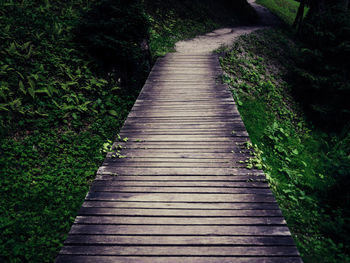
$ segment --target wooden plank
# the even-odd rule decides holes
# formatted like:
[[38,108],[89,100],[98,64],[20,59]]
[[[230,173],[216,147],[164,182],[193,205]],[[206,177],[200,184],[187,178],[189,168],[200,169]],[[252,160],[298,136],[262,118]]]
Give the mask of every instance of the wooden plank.
[[[188,96],[193,98],[197,98],[201,96],[211,96],[216,99],[221,99],[223,95],[224,96],[227,97],[232,94],[231,93],[222,91],[205,89],[197,90],[192,90],[188,88],[174,88],[174,90],[165,90],[161,87],[151,87],[153,88],[145,92],[140,93],[141,98],[143,96],[173,96],[173,97],[177,99],[181,96]],[[234,108],[234,105],[230,105],[231,107],[229,108]],[[175,97],[177,94],[177,98]],[[229,105],[226,106],[229,107]]]
[[[150,101],[145,101],[144,103],[140,104],[135,104],[132,110],[151,110],[156,111],[157,109],[160,110],[164,111],[169,109],[171,111],[181,110],[184,111],[192,111],[196,110],[197,111],[218,110],[218,106],[221,106],[216,104],[211,104],[204,102],[195,103],[195,105],[192,104],[192,103],[186,106],[182,103],[180,102],[176,102],[172,101],[170,106],[169,104],[170,102],[156,101],[153,103]],[[235,110],[232,105],[231,105],[227,103],[220,104],[223,108],[223,110]]]
[[107,166],[102,166],[98,169],[97,174],[106,175],[167,175],[202,175],[200,176],[207,175],[232,175],[261,174],[264,172],[257,170],[253,170],[242,168],[203,168],[181,167],[156,167],[152,168],[146,167],[129,167]]
[[200,168],[216,168],[220,169],[225,168],[233,168],[240,167],[244,168],[247,167],[243,164],[237,164],[221,162],[222,163],[210,162],[207,163],[203,162],[181,162],[181,160],[177,162],[131,162],[125,159],[118,159],[121,161],[115,162],[108,162],[108,160],[103,163],[103,167],[108,167],[111,169],[117,168],[121,171],[124,171],[124,168],[138,168],[136,169],[145,168],[189,168],[193,169]]
[[151,194],[129,193],[120,193],[96,192],[89,192],[85,200],[110,201],[126,201],[159,202],[217,202],[255,202],[274,203],[275,201],[274,197],[270,195],[242,194],[238,195],[228,194],[195,194],[163,193]]
[[204,119],[184,119],[186,118],[181,119],[171,118],[171,119],[151,118],[131,118],[126,120],[126,124],[130,124],[142,122],[145,123],[147,122],[151,124],[180,124],[178,125],[191,123],[196,124],[223,124],[230,123],[234,121],[239,120],[238,118],[234,119],[220,119],[214,118],[208,119],[202,118]]
[[245,182],[237,181],[239,182],[225,181],[196,181],[198,180],[190,181],[172,181],[174,180],[160,181],[155,180],[149,181],[145,180],[131,181],[120,181],[122,180],[114,181],[104,181],[96,180],[93,184],[93,186],[110,186],[108,187],[114,186],[123,187],[138,186],[165,187],[163,186],[172,187],[210,187],[233,188],[269,188],[268,182]]
[[157,217],[216,217],[228,218],[231,217],[278,217],[282,216],[280,210],[264,210],[260,209],[254,210],[232,210],[226,209],[214,210],[184,209],[141,209],[119,208],[98,208],[82,207],[79,211],[78,215],[103,216],[122,216]]
[[182,102],[180,101],[172,101],[152,100],[143,100],[139,99],[135,102],[134,106],[155,105],[160,106],[164,106],[171,107],[169,106],[184,107],[189,106],[193,107],[202,106],[227,106],[227,107],[235,103],[234,102],[234,101],[230,99],[223,99],[214,101],[212,100],[207,99],[195,100],[193,98],[191,104],[180,103]]
[[247,133],[244,127],[235,127],[234,130],[230,127],[225,129],[226,128],[217,129],[219,128],[208,129],[191,127],[187,128],[179,129],[173,128],[175,129],[166,129],[162,128],[158,129],[150,128],[145,127],[144,129],[135,127],[134,129],[125,129],[121,130],[119,134],[120,134],[122,133],[126,135],[131,134],[129,135],[145,134],[149,133],[149,135],[168,135],[166,134],[182,135],[193,134],[198,135],[203,134],[208,135],[213,134],[217,136],[218,137],[231,137],[233,132],[236,133],[243,133],[247,134]]
[[[137,145],[133,145],[123,149],[120,153],[128,158],[152,158],[150,157],[159,158],[167,158],[165,157],[174,158],[184,158],[182,159],[190,158],[209,159],[214,153],[218,158],[222,155],[221,159],[234,159],[238,158],[240,160],[251,157],[250,152],[246,150],[242,150],[238,148],[233,148],[220,149],[200,147],[191,148],[189,149],[184,146],[178,147],[172,149],[167,147],[164,148],[160,147],[159,149],[158,145],[148,146]],[[108,153],[106,157],[111,158],[112,153]],[[202,153],[198,154],[199,151],[202,151]]]
[[185,98],[181,97],[176,100],[162,100],[161,98],[157,98],[153,100],[149,99],[141,99],[136,101],[136,105],[148,105],[146,104],[155,105],[159,105],[178,106],[182,106],[186,103],[183,102],[187,102],[191,100],[192,106],[208,106],[223,105],[227,105],[227,106],[233,103],[234,103],[233,99],[227,98],[222,98],[219,100],[201,99],[190,98],[189,100]]
[[113,225],[179,225],[243,225],[287,225],[283,217],[216,217],[212,217],[208,218],[202,217],[153,217],[155,216],[150,217],[144,216],[145,217],[125,216],[77,216],[75,222],[77,224],[90,224]]
[[154,91],[147,94],[146,93],[140,94],[140,99],[145,99],[143,100],[151,99],[155,96],[159,94],[162,100],[172,100],[177,101],[177,98],[178,100],[180,96],[186,97],[187,99],[191,98],[192,99],[213,99],[213,98],[217,99],[230,98],[231,94],[227,93],[209,93],[201,92],[189,94],[190,93],[175,94],[177,93],[169,93],[161,92],[161,95],[158,91]]
[[141,201],[137,202],[119,201],[85,201],[82,207],[109,208],[125,208],[132,209],[130,208],[147,209],[187,209],[216,210],[220,210],[224,209],[229,210],[279,210],[277,203],[264,203],[260,202],[246,203],[237,203],[233,202],[221,203],[214,202],[210,203],[198,202],[187,202],[183,203],[177,202],[145,202]]
[[[180,163],[183,164],[192,165],[194,168],[198,164],[213,164],[224,165],[228,165],[230,168],[236,162],[243,160],[241,156],[237,156],[232,154],[230,156],[228,153],[226,158],[216,158],[215,154],[212,154],[212,157],[208,156],[207,158],[190,158],[182,156],[173,157],[159,156],[160,157],[152,156],[136,157],[126,156],[122,158],[114,158],[110,156],[114,154],[109,154],[105,160],[105,165],[112,163],[117,163],[121,165],[124,163],[139,165],[141,166],[144,164],[157,164],[161,163],[174,164]],[[206,155],[201,155],[204,156]]]
[[[226,89],[228,88],[223,84],[217,83],[215,83],[215,87],[213,84],[209,83],[204,83],[206,84],[200,83],[178,83],[174,82],[170,83],[155,82],[145,83],[144,89],[140,93],[146,92],[157,89],[160,89],[168,91],[173,90],[196,90],[213,91],[218,90],[220,91]],[[211,103],[215,103],[215,100],[212,100]],[[137,104],[141,101],[136,101]],[[220,104],[220,101],[216,101],[219,102]]]
[[[194,108],[196,109],[190,108],[180,108],[174,109],[165,108],[161,109],[158,109],[157,112],[165,113],[170,112],[175,112],[179,113],[180,112],[184,114],[187,113],[202,112],[203,114],[203,109],[199,108],[200,109]],[[210,109],[208,106],[206,112],[214,112],[222,114],[228,111],[231,111],[231,114],[238,114],[237,110],[233,107],[225,107],[224,109],[220,109],[213,107],[211,107],[215,109]],[[153,108],[149,109],[146,104],[146,106],[140,107],[139,105],[138,108],[133,108],[132,112],[145,113],[151,113],[155,111],[155,109]]]
[[[170,148],[163,148],[159,149],[143,147],[135,147],[137,146],[121,150],[122,157],[123,156],[122,160],[125,159],[131,161],[133,160],[138,161],[152,161],[152,159],[157,159],[161,162],[161,159],[172,158],[172,159],[187,162],[185,161],[191,159],[201,161],[212,160],[214,159],[209,156],[214,154],[222,156],[222,158],[218,159],[221,162],[237,162],[244,161],[252,157],[249,151],[242,151],[238,149],[226,149],[226,152],[222,150],[199,148],[190,149],[182,148],[174,149],[173,153]],[[111,161],[117,160],[118,163],[120,159],[111,156],[115,153],[108,153],[106,157],[107,157],[106,162]],[[196,149],[198,152],[198,149],[202,149],[203,153],[200,155],[196,155]]]
[[[190,118],[203,118],[203,112],[197,111],[199,112],[186,112],[176,111],[170,112],[172,111],[160,112],[147,112],[143,111],[139,112],[135,112],[130,112],[128,118],[134,118],[132,117],[139,118],[154,118],[158,117],[165,118],[183,118],[181,117]],[[205,114],[205,118],[207,119],[213,117],[211,118],[216,118],[231,117],[233,113],[229,112],[224,112],[226,113],[218,112],[206,112]]]
[[207,181],[214,181],[237,182],[266,182],[266,176],[262,173],[260,174],[256,174],[234,175],[157,175],[128,175],[108,176],[110,175],[104,177],[96,178],[96,180],[105,180],[112,181],[110,180],[125,181],[166,181],[190,181],[194,182]]
[[162,68],[166,67],[170,67],[193,68],[207,68],[215,70],[215,69],[219,69],[219,65],[210,61],[207,62],[197,61],[190,62],[186,61],[174,61],[171,63],[170,63],[167,61],[161,61],[157,62],[157,67],[162,67]]
[[153,71],[150,75],[150,76],[155,77],[155,76],[164,77],[168,76],[169,74],[176,75],[180,74],[181,75],[192,75],[190,74],[197,75],[202,75],[217,76],[219,72],[220,73],[221,73],[220,70],[214,70],[207,68],[190,69],[184,68],[175,68],[169,69],[169,67],[167,68],[159,68],[159,70]]
[[115,235],[205,235],[213,236],[212,235],[218,236],[222,235],[249,236],[255,235],[262,236],[291,236],[288,227],[284,226],[228,226],[224,225],[218,226],[184,225],[86,225],[74,224],[71,229],[70,234],[93,234],[100,235],[104,234]]
[[104,192],[127,193],[197,193],[220,194],[261,194],[272,195],[270,189],[256,188],[240,188],[218,187],[179,187],[157,186],[152,187],[146,186],[140,186],[136,187],[132,186],[92,186],[89,191],[98,192]]
[[82,256],[62,255],[57,259],[56,263],[68,262],[75,263],[97,263],[95,262],[104,263],[113,263],[117,262],[124,263],[131,263],[129,262],[138,263],[180,263],[178,262],[185,263],[282,263],[302,263],[300,257],[239,257],[186,257],[171,257],[167,256],[147,257],[142,256],[134,257],[97,256]]
[[[169,160],[174,159],[180,159],[184,161],[189,160],[189,161],[194,160],[212,161],[220,160],[220,162],[235,160],[240,160],[244,159],[244,156],[234,154],[230,151],[218,153],[205,152],[201,153],[193,152],[184,152],[175,150],[167,152],[165,151],[147,150],[149,151],[141,151],[129,149],[123,149],[123,155],[125,154],[126,158],[130,158],[136,161],[154,161],[161,162],[164,158]],[[112,154],[108,154],[107,157],[110,158]],[[247,153],[246,157],[251,156]]]
[[206,256],[299,256],[298,252],[295,247],[287,246],[256,246],[258,247],[250,246],[249,247],[243,246],[220,246],[220,248],[213,246],[140,246],[117,246],[119,245],[111,246],[71,246],[67,245],[62,250],[62,254],[91,255],[139,255],[158,256],[162,255],[165,256]]
[[[156,130],[150,130],[146,129],[144,130],[124,130],[119,133],[121,137],[126,137],[130,138],[134,136],[140,136],[161,135],[197,135],[195,136],[203,135],[215,137],[215,136],[220,137],[231,136],[231,134],[232,130],[226,129],[228,130],[214,130],[210,131],[194,130],[185,130],[181,131],[171,130],[166,131]],[[239,131],[240,134],[244,133],[246,136],[247,132],[243,131]]]
[[[183,142],[187,136],[189,142],[194,141],[204,142],[209,141],[217,142],[224,141],[235,142],[236,138],[240,137],[247,140],[249,139],[249,134],[245,131],[234,131],[234,135],[232,130],[220,131],[207,132],[197,131],[185,131],[181,132],[171,131],[162,133],[157,131],[150,131],[146,130],[142,131],[135,130],[133,131],[120,131],[120,136],[124,138],[127,137],[129,142],[136,142],[145,141],[152,142],[156,141],[161,142],[163,141],[168,142]],[[202,140],[199,139],[211,138],[210,139]]]
[[210,129],[217,128],[215,129],[225,128],[229,127],[233,129],[236,125],[239,127],[244,127],[240,119],[236,119],[235,121],[231,122],[227,122],[209,123],[205,122],[183,123],[136,123],[128,124],[126,123],[121,130],[126,129],[133,127],[157,128],[170,129],[175,127],[178,129],[194,128],[201,129]]
[[233,104],[229,102],[223,101],[225,102],[220,102],[220,101],[216,103],[208,102],[201,102],[194,104],[183,104],[175,102],[164,103],[162,102],[147,103],[147,101],[146,101],[142,103],[136,101],[132,109],[135,110],[139,109],[168,110],[166,109],[173,110],[196,110],[211,109],[215,110],[224,109],[222,110],[228,109],[232,109],[236,110],[236,106]]
[[210,69],[219,71],[220,70],[220,66],[213,65],[209,67],[207,66],[209,65],[204,65],[197,63],[196,64],[192,66],[187,64],[168,64],[164,63],[163,65],[157,64],[153,67],[155,71],[156,70],[163,70],[182,69],[191,69],[195,68],[200,70],[202,69],[206,69],[210,68]]
[[111,157],[113,161],[119,162],[119,159],[116,159],[114,155],[116,150],[123,154],[128,161],[154,161],[159,162],[166,161],[170,162],[182,160],[184,162],[203,162],[212,160],[212,162],[228,162],[237,160],[241,160],[245,157],[252,157],[254,152],[250,149],[243,149],[239,146],[230,148],[231,147],[226,147],[223,149],[218,149],[213,147],[202,145],[197,145],[193,147],[182,144],[172,144],[173,148],[166,144],[141,144],[136,142],[121,148],[121,144],[119,148],[116,147],[111,150],[113,151],[107,153],[108,160],[109,162]]
[[228,245],[235,246],[233,245],[242,246],[293,246],[295,241],[289,236],[279,236],[275,237],[269,236],[218,236],[207,236],[204,238],[200,236],[124,236],[102,235],[70,235],[65,242],[65,244],[78,245],[86,244],[107,245],[160,245],[158,244],[167,245]]
[[190,135],[175,135],[170,137],[166,135],[139,135],[141,136],[133,135],[135,136],[129,138],[129,141],[134,142],[132,141],[139,142],[139,140],[144,140],[150,142],[155,141],[160,142],[164,141],[165,142],[226,142],[230,143],[234,142],[236,136],[237,137],[248,137],[248,133],[241,131],[242,132],[237,131],[234,135],[215,136],[203,135],[199,134],[199,135],[194,134]]
[[125,146],[126,147],[132,144],[139,145],[170,145],[171,147],[181,145],[193,146],[193,147],[201,145],[214,146],[216,146],[216,148],[226,146],[233,148],[238,147],[247,149],[245,145],[249,138],[233,137],[232,135],[232,140],[234,140],[231,145],[228,145],[227,142],[223,141],[216,140],[206,141],[205,142],[201,141],[186,140],[184,141],[174,141],[170,140],[166,141],[144,141],[146,140],[130,141],[128,140],[127,142],[121,141],[116,141],[115,146],[119,144],[124,147]]
[[121,149],[124,151],[135,151],[135,149],[141,149],[149,150],[153,149],[156,151],[160,151],[163,149],[173,149],[173,153],[180,153],[183,151],[184,155],[189,152],[198,153],[198,152],[207,153],[232,153],[232,155],[238,153],[250,153],[250,151],[243,145],[249,140],[245,137],[235,137],[232,143],[213,141],[204,142],[198,141],[145,141],[141,139],[140,140],[128,141],[127,143],[117,142],[113,144],[114,149]]

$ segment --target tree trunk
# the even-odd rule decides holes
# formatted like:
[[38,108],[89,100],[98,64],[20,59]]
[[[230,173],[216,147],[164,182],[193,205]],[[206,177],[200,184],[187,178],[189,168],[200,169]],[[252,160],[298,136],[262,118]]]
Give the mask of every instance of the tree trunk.
[[306,2],[306,0],[301,0],[299,6],[296,17],[295,18],[294,22],[292,27],[294,28],[298,28],[299,31],[300,28],[303,20],[304,14],[304,10]]

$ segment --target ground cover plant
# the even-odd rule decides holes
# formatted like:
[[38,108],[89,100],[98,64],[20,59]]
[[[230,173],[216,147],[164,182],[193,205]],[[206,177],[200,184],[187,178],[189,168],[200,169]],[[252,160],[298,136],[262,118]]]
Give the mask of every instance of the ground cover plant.
[[232,46],[222,50],[221,64],[225,72],[223,79],[230,87],[252,141],[261,154],[261,161],[257,162],[264,170],[268,177],[270,184],[284,215],[303,258],[304,262],[350,262],[349,251],[349,203],[348,184],[346,180],[350,166],[349,154],[350,150],[350,133],[346,130],[341,133],[328,133],[312,124],[311,120],[306,117],[303,108],[293,95],[293,89],[295,77],[295,58],[299,53],[301,43],[295,42],[290,32],[274,29],[260,31],[242,37]]
[[65,237],[104,155],[100,150],[104,142],[115,137],[137,94],[137,88],[133,91],[127,90],[112,71],[102,72],[98,66],[97,60],[85,53],[76,42],[74,29],[80,24],[83,16],[97,3],[89,1],[67,1],[63,2],[45,1],[1,1],[0,8],[0,49],[0,132],[1,136],[0,177],[0,227],[1,231],[0,244],[0,262],[52,262]]

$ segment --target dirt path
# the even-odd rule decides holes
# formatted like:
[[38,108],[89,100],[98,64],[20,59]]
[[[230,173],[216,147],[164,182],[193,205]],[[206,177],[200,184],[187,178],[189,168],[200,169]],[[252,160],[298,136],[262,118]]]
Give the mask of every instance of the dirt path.
[[244,26],[228,28],[224,28],[218,29],[212,32],[188,40],[176,42],[176,51],[180,53],[203,54],[209,54],[223,45],[228,45],[234,42],[235,39],[244,34],[248,34],[256,30],[275,25],[279,24],[279,20],[265,8],[257,4],[256,4],[254,0],[248,0],[249,4],[255,9],[259,17],[259,26]]

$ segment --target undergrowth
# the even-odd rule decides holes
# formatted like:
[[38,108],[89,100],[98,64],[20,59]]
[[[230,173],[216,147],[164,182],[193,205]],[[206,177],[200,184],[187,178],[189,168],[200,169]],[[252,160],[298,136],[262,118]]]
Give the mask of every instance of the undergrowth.
[[[291,38],[288,32],[273,29],[259,31],[242,37],[231,47],[221,49],[222,56],[221,64],[225,72],[224,81],[229,84],[234,97],[253,144],[257,146],[262,153],[261,158],[272,189],[281,208],[294,238],[305,262],[350,262],[349,251],[349,194],[346,194],[347,184],[342,178],[347,174],[350,167],[350,143],[350,133],[345,130],[341,135],[329,135],[315,128],[305,117],[301,108],[292,95],[294,58],[298,51],[298,46]],[[338,198],[336,191],[341,191],[343,198]]]

